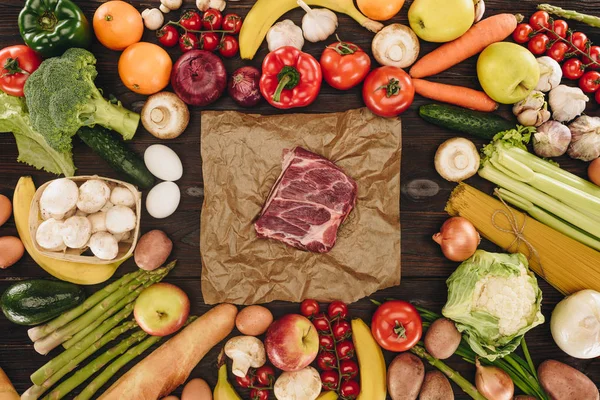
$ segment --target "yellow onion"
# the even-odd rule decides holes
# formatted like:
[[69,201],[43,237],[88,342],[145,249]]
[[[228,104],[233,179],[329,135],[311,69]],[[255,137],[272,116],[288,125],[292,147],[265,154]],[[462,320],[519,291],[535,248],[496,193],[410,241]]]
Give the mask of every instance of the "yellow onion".
[[482,366],[477,358],[476,363],[476,372],[475,381],[477,390],[485,397],[489,400],[512,400],[514,395],[514,383],[508,374],[503,370],[494,366]]
[[450,260],[460,262],[464,261],[473,255],[477,249],[481,239],[479,234],[471,222],[462,217],[452,217],[445,221],[441,228],[439,233],[435,234],[432,239],[441,246],[444,256]]

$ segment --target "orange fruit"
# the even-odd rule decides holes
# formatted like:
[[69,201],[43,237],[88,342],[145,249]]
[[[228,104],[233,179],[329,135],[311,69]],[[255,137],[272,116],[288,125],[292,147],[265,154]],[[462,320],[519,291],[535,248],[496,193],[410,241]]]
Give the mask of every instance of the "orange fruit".
[[95,12],[93,20],[93,26],[95,34],[99,41],[106,47],[112,50],[124,50],[129,46],[140,41],[142,37],[144,29],[143,21],[140,13],[130,4],[123,1],[108,1],[100,6]]
[[134,92],[141,94],[148,95],[156,93],[163,89],[169,84],[172,67],[172,62],[170,57],[166,51],[160,46],[151,43],[143,42],[139,42],[128,47],[121,55],[118,64],[119,75],[125,86]]
[[357,0],[357,6],[364,15],[371,19],[378,21],[386,21],[394,17],[400,10],[406,0]]

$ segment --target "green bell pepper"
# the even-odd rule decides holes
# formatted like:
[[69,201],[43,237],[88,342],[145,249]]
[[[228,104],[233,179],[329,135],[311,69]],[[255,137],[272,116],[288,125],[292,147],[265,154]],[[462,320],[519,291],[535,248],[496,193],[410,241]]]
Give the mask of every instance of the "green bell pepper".
[[61,56],[69,47],[90,48],[92,34],[89,22],[79,7],[70,0],[27,0],[24,7],[20,13],[18,21],[20,32],[25,44],[45,57]]

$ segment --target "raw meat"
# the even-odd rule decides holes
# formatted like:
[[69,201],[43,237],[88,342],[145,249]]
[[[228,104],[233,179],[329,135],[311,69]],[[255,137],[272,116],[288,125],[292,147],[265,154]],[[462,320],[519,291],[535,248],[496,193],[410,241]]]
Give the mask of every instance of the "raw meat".
[[259,237],[278,240],[302,250],[321,253],[329,252],[335,244],[339,227],[350,213],[356,203],[357,187],[355,181],[344,174],[342,170],[329,160],[297,146],[292,150],[284,150],[281,174],[272,189],[258,219],[255,224],[255,229]]

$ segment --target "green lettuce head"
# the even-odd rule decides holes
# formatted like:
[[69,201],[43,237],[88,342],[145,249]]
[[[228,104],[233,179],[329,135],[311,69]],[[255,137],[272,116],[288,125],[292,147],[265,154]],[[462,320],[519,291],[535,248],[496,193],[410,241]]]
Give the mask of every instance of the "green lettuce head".
[[534,275],[529,269],[526,257],[519,253],[515,254],[491,253],[478,249],[473,256],[461,264],[447,281],[448,289],[448,300],[442,311],[444,316],[454,321],[473,351],[481,357],[491,361],[509,354],[517,348],[523,335],[532,328],[545,322],[541,310],[542,294]]

